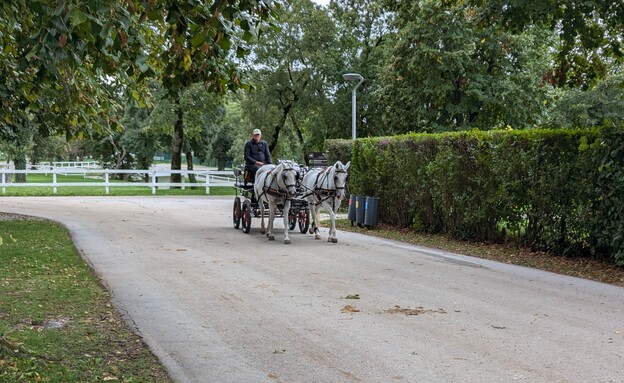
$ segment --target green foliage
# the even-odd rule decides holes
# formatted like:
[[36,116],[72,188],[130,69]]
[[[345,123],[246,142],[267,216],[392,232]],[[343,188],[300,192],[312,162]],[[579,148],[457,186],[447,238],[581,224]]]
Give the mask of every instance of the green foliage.
[[563,2],[559,1],[529,0],[511,2],[504,0],[470,0],[470,6],[476,6],[479,12],[479,24],[486,29],[494,25],[515,33],[537,25],[549,28],[557,33],[559,43],[555,47],[555,66],[550,72],[546,79],[560,88],[566,85],[577,87],[586,88],[609,73],[609,66],[614,62],[621,62],[624,56],[623,37],[624,3],[620,1],[604,0],[571,0]]
[[551,40],[548,32],[538,28],[530,29],[522,33],[514,34],[492,27],[479,27],[476,11],[464,2],[452,3],[435,1],[404,2],[393,6],[396,11],[395,26],[397,31],[381,74],[384,86],[379,93],[378,101],[383,105],[383,118],[386,128],[385,134],[404,133],[411,131],[426,132],[454,131],[476,128],[484,130],[508,126],[522,128],[536,124],[545,110],[544,100],[546,95],[542,77],[548,66],[547,46]]
[[120,144],[127,151],[132,154],[133,165],[140,169],[149,169],[152,164],[155,153],[161,146],[158,135],[154,134],[147,129],[147,123],[149,110],[145,108],[140,109],[138,108],[128,107],[120,124],[124,127],[122,136],[119,138]]
[[[240,58],[249,53],[249,46],[277,16],[282,1],[228,0],[218,1],[209,5],[192,0],[142,1],[68,1],[34,0],[0,3],[0,79],[0,111],[0,139],[10,142],[17,153],[15,160],[21,167],[25,162],[22,152],[28,149],[20,139],[20,134],[28,138],[37,130],[50,134],[64,129],[71,137],[92,134],[116,138],[124,104],[143,108],[150,98],[144,81],[158,75],[167,94],[177,107],[183,90],[199,82],[210,92],[217,93],[250,87],[242,81],[233,52]],[[183,113],[178,113],[173,150],[178,170],[184,126]],[[127,160],[122,145],[111,140],[118,168]]]
[[617,73],[607,77],[604,81],[600,81],[595,85],[586,90],[571,89],[558,93],[554,101],[554,106],[549,112],[546,124],[553,127],[572,128],[588,128],[594,126],[602,126],[609,123],[619,123],[624,121],[624,73]]
[[254,63],[259,69],[252,73],[252,79],[255,84],[255,90],[245,98],[243,105],[244,116],[250,123],[250,129],[257,128],[261,129],[274,157],[293,159],[302,162],[309,151],[318,150],[327,136],[327,128],[322,126],[331,121],[326,115],[336,111],[329,98],[333,87],[338,81],[340,74],[336,69],[340,64],[341,53],[336,40],[337,32],[335,21],[331,19],[325,10],[309,0],[297,0],[290,3],[280,21],[280,29],[267,31],[262,43],[254,48]]
[[31,162],[35,164],[44,161],[44,162],[61,161],[67,160],[69,156],[69,146],[64,138],[60,136],[42,136],[36,133],[33,138],[33,147],[30,154]]
[[484,242],[494,242],[511,239],[537,250],[545,250],[569,256],[589,255],[601,258],[610,258],[619,264],[624,264],[624,240],[621,234],[624,227],[624,177],[622,171],[624,160],[624,130],[619,128],[574,130],[485,131],[433,134],[410,134],[401,136],[357,140],[353,148],[351,178],[351,189],[354,194],[380,196],[380,220],[406,227],[416,227],[425,232],[449,234],[455,238]]
[[328,161],[329,163],[333,163],[337,161],[340,161],[345,164],[350,161],[352,153],[353,141],[344,139],[331,139],[325,141],[325,153],[327,153]]
[[602,149],[598,157],[600,164],[595,185],[596,193],[594,201],[597,214],[591,216],[591,224],[596,229],[593,231],[596,251],[607,249],[613,251],[613,257],[619,265],[624,265],[624,144],[624,132],[618,129],[610,128],[601,138],[600,144]]

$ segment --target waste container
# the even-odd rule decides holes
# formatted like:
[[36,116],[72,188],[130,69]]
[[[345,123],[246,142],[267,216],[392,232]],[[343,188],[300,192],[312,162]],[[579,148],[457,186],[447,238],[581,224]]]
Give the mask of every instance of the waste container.
[[356,224],[359,226],[363,226],[364,224],[365,208],[366,200],[366,196],[356,196]]
[[350,196],[348,208],[348,220],[351,221],[351,227],[352,225],[353,227],[354,221],[356,221],[356,199],[357,195],[351,194]]
[[370,228],[375,227],[378,223],[378,212],[380,198],[366,196],[365,209],[364,226]]

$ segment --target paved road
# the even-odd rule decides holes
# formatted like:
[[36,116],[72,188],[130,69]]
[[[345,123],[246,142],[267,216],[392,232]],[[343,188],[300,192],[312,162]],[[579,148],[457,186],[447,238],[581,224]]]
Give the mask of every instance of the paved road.
[[[253,383],[264,382],[304,383],[363,382],[624,382],[624,289],[616,287],[504,264],[460,256],[339,231],[336,245],[298,233],[291,235],[292,245],[268,241],[259,232],[257,219],[249,235],[231,228],[231,198],[124,197],[90,198],[32,198],[0,197],[0,211],[34,215],[58,220],[68,227],[79,250],[111,289],[115,303],[160,358],[177,382]],[[360,300],[344,298],[359,293]]]

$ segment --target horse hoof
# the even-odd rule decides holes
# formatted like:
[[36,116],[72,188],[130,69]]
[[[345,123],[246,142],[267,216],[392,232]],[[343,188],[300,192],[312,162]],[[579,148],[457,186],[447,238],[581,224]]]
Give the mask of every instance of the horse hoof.
[[284,239],[284,244],[291,244],[291,240],[289,239],[285,240]]
[[310,228],[309,230],[309,234],[314,234],[314,232],[313,228]]
[[265,234],[266,232],[266,230],[262,229],[261,230],[261,234]]
[[268,235],[269,242],[270,241],[276,240],[275,239],[274,235]]
[[331,243],[338,243],[338,242],[337,238],[332,238],[330,239]]
[[315,234],[315,240],[320,240],[321,238],[321,236],[317,234],[316,236]]

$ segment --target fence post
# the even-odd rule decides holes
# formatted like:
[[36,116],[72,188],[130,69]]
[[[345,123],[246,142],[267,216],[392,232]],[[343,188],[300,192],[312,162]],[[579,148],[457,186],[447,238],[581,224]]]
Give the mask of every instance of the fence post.
[[152,189],[152,195],[155,195],[156,193],[156,170],[154,169],[152,170],[151,171]]
[[181,171],[180,175],[181,173],[182,190],[185,190],[185,181],[186,175],[190,175],[190,173],[186,172],[187,173],[182,173]]
[[5,169],[3,168],[1,169],[2,171],[1,181],[2,185],[2,193],[4,194],[6,193],[6,189],[5,185],[6,181]]
[[53,185],[53,194],[57,194],[57,173],[55,169],[52,175],[53,179],[52,181]]
[[208,168],[206,171],[206,177],[205,175],[206,182],[205,180],[206,194],[209,195],[210,193],[210,171]]
[[104,173],[105,175],[105,194],[108,195],[109,195],[109,169],[105,169]]

